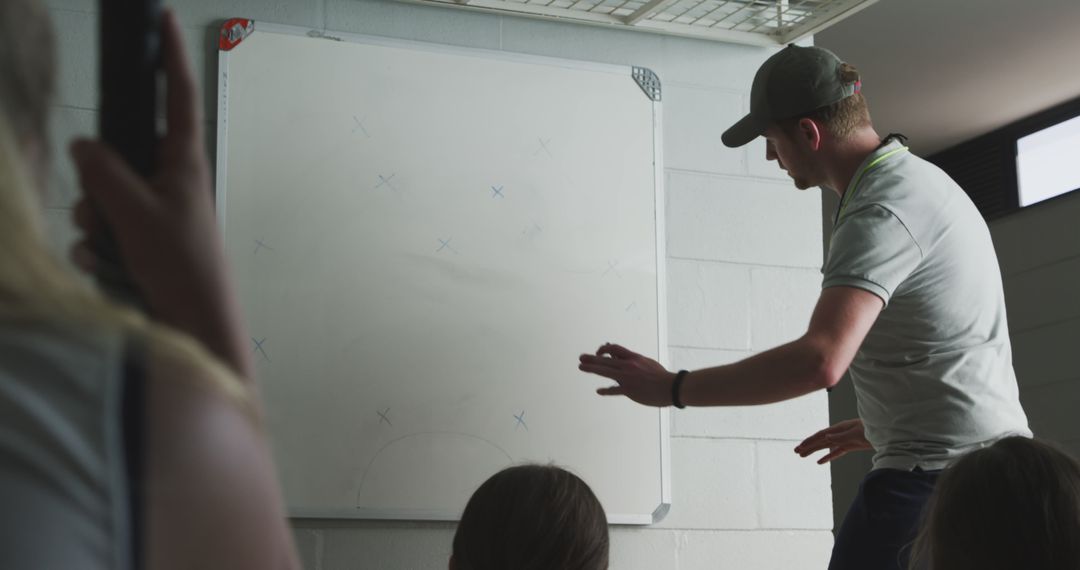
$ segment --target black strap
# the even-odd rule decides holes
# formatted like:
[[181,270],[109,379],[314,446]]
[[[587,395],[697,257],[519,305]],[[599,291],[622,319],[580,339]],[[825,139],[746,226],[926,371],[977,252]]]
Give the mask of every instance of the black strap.
[[677,408],[682,409],[686,407],[684,403],[681,400],[681,386],[686,376],[689,372],[686,370],[681,370],[677,372],[672,384],[672,404]]
[[901,144],[906,145],[908,140],[907,136],[900,133],[888,133],[882,140],[880,144],[874,149],[877,150],[882,148],[888,144],[893,140],[898,140]]
[[128,499],[131,554],[131,570],[138,570],[144,567],[143,539],[144,535],[144,506],[143,483],[145,471],[145,437],[146,392],[145,373],[142,361],[142,352],[135,346],[129,345],[125,353],[121,393],[121,415]]

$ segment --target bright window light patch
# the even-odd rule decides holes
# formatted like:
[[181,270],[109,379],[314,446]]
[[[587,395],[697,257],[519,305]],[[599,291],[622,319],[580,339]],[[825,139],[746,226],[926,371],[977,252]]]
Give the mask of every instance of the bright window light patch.
[[1018,139],[1016,144],[1019,205],[1024,207],[1080,188],[1080,117],[1076,117]]

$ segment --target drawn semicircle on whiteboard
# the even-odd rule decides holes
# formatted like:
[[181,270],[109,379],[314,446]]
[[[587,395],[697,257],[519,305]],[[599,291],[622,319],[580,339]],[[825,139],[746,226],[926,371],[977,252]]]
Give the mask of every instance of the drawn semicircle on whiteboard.
[[445,502],[449,496],[460,498],[459,504],[440,504],[443,510],[460,512],[473,491],[492,474],[515,463],[514,458],[501,447],[482,437],[458,432],[421,432],[400,437],[387,443],[372,458],[360,479],[355,506],[361,509],[398,509],[407,505],[423,505],[427,508]]

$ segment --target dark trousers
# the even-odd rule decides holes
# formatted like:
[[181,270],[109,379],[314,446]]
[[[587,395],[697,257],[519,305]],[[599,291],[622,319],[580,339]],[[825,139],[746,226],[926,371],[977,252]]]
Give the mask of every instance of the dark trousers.
[[865,477],[836,537],[828,570],[907,570],[911,544],[916,536],[924,507],[932,492],[940,471],[924,471],[917,468],[913,471],[890,469],[873,470]]

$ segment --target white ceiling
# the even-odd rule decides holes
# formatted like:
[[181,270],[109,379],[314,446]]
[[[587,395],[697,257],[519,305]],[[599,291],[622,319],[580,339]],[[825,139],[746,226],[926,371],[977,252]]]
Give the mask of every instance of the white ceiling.
[[924,156],[960,143],[1067,100],[1080,97],[1080,0],[882,0],[814,36],[815,44],[829,49],[858,68],[878,133],[901,132],[909,136],[912,149]]

